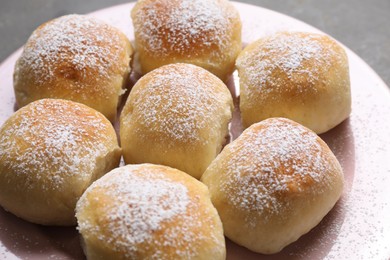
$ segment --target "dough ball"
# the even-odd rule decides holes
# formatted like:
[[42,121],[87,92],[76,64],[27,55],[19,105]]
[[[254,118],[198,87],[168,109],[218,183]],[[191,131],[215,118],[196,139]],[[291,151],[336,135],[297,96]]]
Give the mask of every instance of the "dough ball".
[[66,99],[82,103],[95,109],[107,117],[111,122],[115,121],[119,99],[124,92],[124,88],[129,79],[130,67],[130,61],[132,53],[132,48],[129,41],[125,35],[117,29],[96,19],[81,15],[66,15],[47,22],[38,27],[32,34],[25,45],[22,54],[16,63],[14,75],[14,87],[17,104],[22,107],[33,101],[44,98],[55,98]]
[[209,71],[225,81],[233,71],[235,60],[241,49],[241,22],[238,11],[228,0],[140,0],[134,7],[131,13],[135,34],[136,60],[139,64],[141,73],[145,74],[163,65],[182,62],[197,65]]
[[0,129],[0,203],[3,208],[19,217],[31,222],[46,225],[72,225],[76,224],[75,211],[76,202],[88,186],[95,180],[119,165],[121,153],[115,132],[110,122],[100,113],[84,105],[71,101],[56,99],[40,99],[20,109],[8,119]]
[[163,66],[147,74],[136,83],[131,92],[123,109],[120,119],[120,135],[124,158],[126,164],[149,163],[167,165],[181,170],[199,179],[207,167],[220,151],[228,135],[228,125],[232,117],[233,101],[229,91],[222,81],[212,74],[202,68],[189,64],[178,63]]
[[339,124],[348,117],[351,111],[351,97],[348,61],[346,53],[340,45],[328,36],[313,33],[295,32],[282,32],[262,38],[248,45],[240,54],[236,63],[240,79],[240,108],[244,127],[248,127],[252,124],[271,117],[283,117],[291,119],[305,126],[319,134],[327,131]]
[[78,228],[83,238],[84,251],[88,259],[218,259],[225,259],[226,253],[222,225],[217,212],[211,203],[207,187],[203,184],[185,173],[169,167],[149,164],[129,165],[115,169],[92,184],[83,195],[77,203],[76,215],[78,220]]
[[321,220],[332,208],[341,195],[344,181],[342,169],[336,158],[326,144],[312,131],[288,119],[278,118],[272,118],[252,125],[242,133],[240,137],[225,147],[204,173],[202,180],[209,188],[212,202],[217,209],[223,224],[225,235],[233,241],[253,251],[265,254],[270,254],[278,252],[317,225]]

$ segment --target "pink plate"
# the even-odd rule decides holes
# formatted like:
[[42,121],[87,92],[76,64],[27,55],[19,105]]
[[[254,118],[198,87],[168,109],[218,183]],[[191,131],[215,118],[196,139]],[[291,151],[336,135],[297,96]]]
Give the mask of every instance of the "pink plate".
[[[329,145],[341,163],[345,172],[346,186],[341,199],[319,225],[278,254],[268,256],[254,253],[227,240],[228,259],[390,259],[390,94],[389,89],[377,75],[358,56],[347,49],[349,59],[353,104],[350,118],[334,129],[321,136]],[[0,209],[0,259],[84,259],[80,245],[78,233],[75,228],[45,227],[28,223]],[[294,19],[266,9],[241,3],[234,3],[241,15],[243,22],[243,41],[247,43],[267,34],[281,30],[293,30],[319,32],[315,28]],[[14,63],[22,51],[19,49],[0,65],[0,126],[15,110],[15,100],[13,90],[12,76]],[[133,31],[129,14],[134,2],[94,12],[90,15],[106,21],[122,30],[132,39]],[[229,87],[237,90],[237,75],[229,83]]]

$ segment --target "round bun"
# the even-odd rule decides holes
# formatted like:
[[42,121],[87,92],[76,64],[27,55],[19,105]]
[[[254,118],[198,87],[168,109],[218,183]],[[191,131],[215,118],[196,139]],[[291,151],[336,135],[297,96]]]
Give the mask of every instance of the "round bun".
[[76,214],[79,232],[82,234],[84,251],[88,259],[225,259],[226,254],[225,243],[221,221],[216,210],[211,203],[207,187],[199,181],[180,171],[169,167],[149,164],[129,165],[113,170],[91,185],[77,203]]
[[232,117],[233,101],[229,91],[222,81],[212,74],[202,68],[189,64],[178,63],[163,66],[147,74],[136,83],[131,92],[123,109],[120,119],[120,136],[125,163],[152,163],[170,166],[183,171],[199,179],[207,167],[220,151],[228,133],[228,125]]
[[260,39],[247,46],[240,54],[236,63],[240,79],[240,107],[244,128],[252,124],[271,117],[286,117],[306,126],[317,133],[323,133],[336,126],[348,117],[351,111],[351,98],[349,72],[347,55],[343,48],[334,40],[327,36],[313,33],[293,32],[282,32]]
[[214,160],[202,177],[202,181],[207,185],[210,191],[211,199],[221,218],[226,236],[235,242],[253,251],[265,254],[270,254],[278,252],[317,225],[325,215],[329,212],[341,195],[344,181],[341,166],[326,144],[312,131],[288,119],[272,118],[252,125],[237,139],[225,147],[221,154]]
[[140,66],[139,70],[144,74],[163,65],[180,62],[189,63],[200,66],[214,74],[224,82],[233,71],[235,60],[241,49],[241,23],[238,11],[228,0],[142,0],[137,2],[131,13],[135,33],[136,59]]
[[76,225],[75,210],[76,202],[88,186],[95,180],[119,165],[121,151],[118,145],[116,134],[110,122],[100,113],[84,105],[75,102],[57,99],[41,99],[41,100],[33,102],[19,110],[8,119],[0,129],[0,205],[6,210],[28,221],[45,225]]
[[128,80],[130,71],[130,60],[132,53],[132,48],[127,37],[116,28],[90,17],[79,15],[67,15],[45,23],[37,28],[32,34],[25,45],[21,56],[16,63],[14,75],[14,87],[17,104],[20,108],[33,101],[44,98],[55,98],[66,99],[82,103],[95,109],[107,117],[112,123],[115,119],[118,103]]

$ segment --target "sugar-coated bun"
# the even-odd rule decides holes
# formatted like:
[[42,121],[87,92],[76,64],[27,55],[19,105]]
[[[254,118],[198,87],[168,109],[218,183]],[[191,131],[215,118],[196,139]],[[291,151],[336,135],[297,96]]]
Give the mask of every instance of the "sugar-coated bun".
[[222,81],[208,71],[194,65],[179,63],[163,66],[143,76],[134,86],[123,109],[120,119],[120,136],[125,163],[152,163],[170,166],[181,170],[197,178],[201,176],[211,162],[217,155],[225,142],[225,138],[228,134],[228,125],[232,117],[233,104],[231,94]]
[[336,126],[348,117],[351,111],[351,97],[349,71],[347,55],[343,48],[334,40],[328,36],[313,33],[295,32],[282,32],[262,38],[248,45],[240,54],[236,63],[240,79],[240,107],[244,128],[252,124],[271,117],[286,117],[306,126],[317,133],[323,133]]
[[57,98],[71,100],[85,104],[97,110],[107,117],[112,123],[115,119],[119,100],[124,91],[123,89],[128,81],[130,70],[130,61],[132,53],[132,48],[129,41],[125,35],[117,29],[105,23],[90,17],[79,15],[67,15],[50,21],[39,26],[31,35],[24,47],[23,53],[15,65],[14,80],[14,87],[17,104],[20,108],[33,101],[44,98]]
[[139,165],[128,165],[115,169],[92,184],[86,191],[77,203],[76,212],[79,232],[82,234],[84,251],[88,259],[217,259],[225,259],[226,254],[225,243],[221,221],[216,210],[211,203],[207,186],[183,172],[166,166],[147,164]]
[[208,70],[224,81],[233,72],[235,60],[241,49],[241,23],[238,11],[229,1],[225,0],[138,0],[131,13],[135,34],[136,60],[140,66],[140,71],[144,74],[154,69],[166,64],[181,62],[195,64]]
[[223,224],[225,235],[235,242],[253,251],[266,254],[270,254],[278,252],[317,225],[325,215],[329,212],[341,195],[344,181],[342,169],[336,158],[325,143],[312,131],[288,119],[272,118],[253,125],[244,131],[240,137],[227,146],[208,168],[202,177],[202,181],[208,186],[213,204],[217,209]]
[[0,205],[6,210],[28,221],[45,225],[76,225],[75,210],[76,202],[88,186],[95,180],[118,165],[121,154],[116,135],[112,125],[102,114],[84,105],[71,101],[56,99],[40,99],[20,109],[8,119],[0,129]]

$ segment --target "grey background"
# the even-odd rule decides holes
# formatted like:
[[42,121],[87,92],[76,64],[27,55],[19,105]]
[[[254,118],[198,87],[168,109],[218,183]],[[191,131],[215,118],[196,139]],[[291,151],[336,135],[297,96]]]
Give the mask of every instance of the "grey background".
[[[286,14],[308,23],[329,34],[347,46],[364,60],[375,70],[388,86],[390,86],[390,0],[271,0],[262,0],[258,1],[250,0],[240,0],[244,2],[260,6]],[[52,18],[71,13],[86,13],[110,6],[130,2],[123,0],[91,0],[87,1],[71,0],[0,0],[0,62],[25,43],[32,31],[40,24]]]

